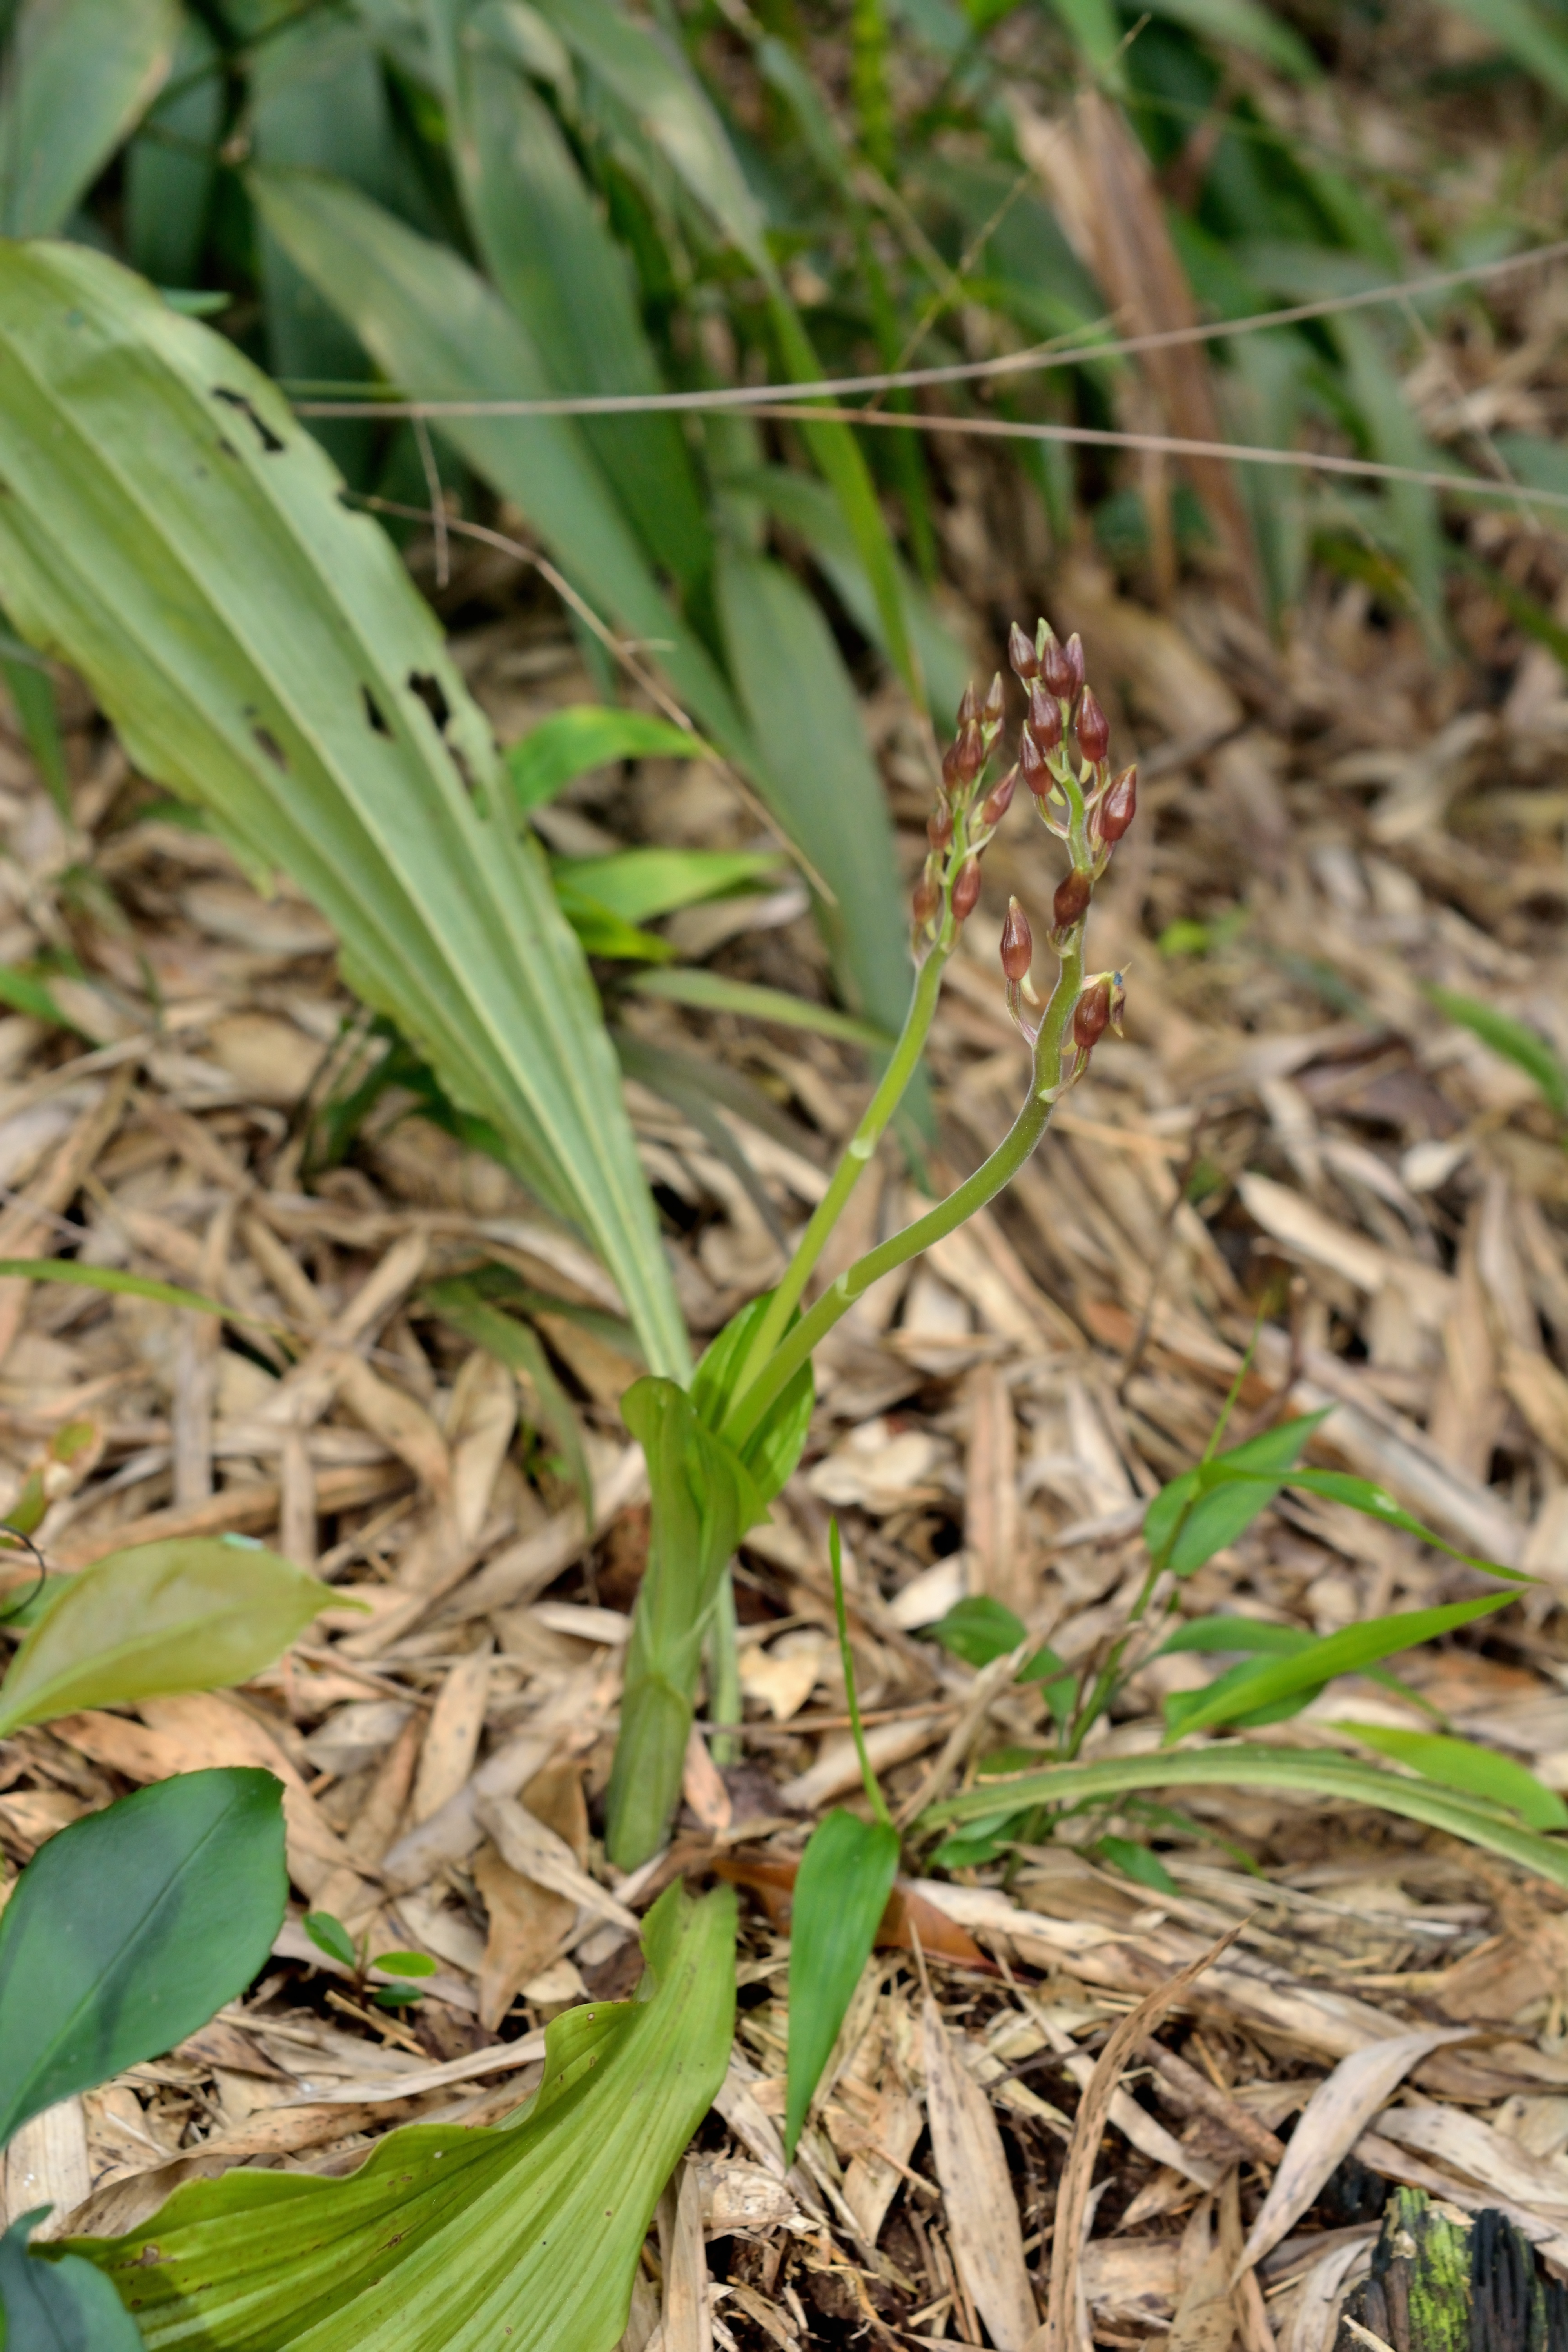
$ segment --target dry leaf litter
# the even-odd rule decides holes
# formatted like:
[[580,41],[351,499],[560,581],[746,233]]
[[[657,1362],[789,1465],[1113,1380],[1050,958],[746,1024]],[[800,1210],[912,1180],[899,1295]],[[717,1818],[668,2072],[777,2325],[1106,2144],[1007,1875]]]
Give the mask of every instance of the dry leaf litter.
[[[986,549],[969,625],[987,672],[997,616],[1044,608],[1082,634],[1121,749],[1142,754],[1145,812],[1096,914],[1098,958],[1132,963],[1128,1041],[1105,1041],[1037,1159],[995,1208],[866,1297],[825,1345],[805,1462],[738,1561],[745,1762],[721,1772],[694,1740],[674,1847],[618,1884],[595,1834],[647,1527],[646,1482],[616,1407],[635,1372],[604,1273],[486,1158],[462,1149],[394,1089],[331,1165],[327,1113],[373,1053],[319,917],[285,886],[269,898],[134,775],[77,688],[62,683],[77,824],[64,829],[8,723],[0,733],[0,937],[7,963],[52,950],[81,975],[52,983],[79,1036],[0,1018],[0,1255],[76,1255],[221,1297],[233,1323],[81,1289],[0,1282],[0,1485],[47,1465],[44,1551],[62,1570],[165,1534],[237,1532],[273,1541],[349,1601],[248,1688],[77,1717],[0,1743],[0,1829],[8,1874],[63,1823],[165,1773],[243,1761],[283,1780],[294,1904],[262,1980],[180,2049],[37,2119],[5,2158],[5,2210],[54,2203],[54,2228],[126,2229],[181,2181],[245,2162],[342,2173],[397,2122],[500,2118],[537,2083],[546,2021],[636,1982],[637,1916],[672,1875],[726,1866],[746,1886],[734,2063],[647,2240],[627,2352],[837,2345],[1136,2346],[1327,2352],[1393,2182],[1417,2185],[1461,2214],[1500,2206],[1568,2278],[1568,1917],[1554,1890],[1405,1821],[1250,1792],[1189,1792],[1164,1856],[1178,1894],[1153,1895],[1061,1839],[988,1869],[908,1886],[852,2005],[793,2169],[782,2165],[788,1878],[816,1810],[858,1796],[826,1578],[827,1515],[843,1522],[853,1642],[872,1756],[903,1819],[1041,1727],[1043,1701],[920,1637],[964,1592],[1002,1600],[1076,1668],[1104,1651],[1143,1572],[1143,1502],[1201,1452],[1263,1309],[1235,1433],[1331,1406],[1310,1458],[1372,1476],[1448,1539],[1537,1576],[1521,1607],[1402,1668],[1456,1728],[1568,1790],[1568,1157],[1530,1082],[1432,1008],[1428,982],[1525,1013],[1566,1054],[1563,673],[1478,595],[1456,613],[1471,659],[1441,667],[1358,585],[1320,584],[1282,650],[1207,593],[1135,606],[1084,556],[1047,568],[1006,476],[952,448],[951,550]],[[730,1074],[726,1124],[755,1181],[655,1095],[629,1090],[693,1334],[707,1335],[773,1276],[863,1098],[863,1067],[836,1043],[625,994],[616,1016],[633,1034]],[[1318,1632],[1476,1589],[1455,1562],[1324,1500],[1289,1496],[1183,1590],[1189,1614],[1226,1608]],[[1026,1075],[994,958],[1007,891],[1038,907],[1055,881],[1037,832],[1000,837],[933,1034],[937,1185],[997,1141]],[[591,689],[570,637],[504,556],[461,556],[445,599],[460,657],[505,740]],[[756,817],[713,769],[657,761],[589,777],[538,821],[568,855],[642,840],[756,845]],[[591,1529],[542,1429],[539,1397],[422,1304],[432,1279],[494,1264],[520,1275],[583,1426],[596,1503]],[[734,977],[826,996],[824,959],[797,885],[672,919],[679,952]],[[374,2010],[299,1924],[311,1906],[438,1964],[416,2010]],[[866,709],[913,873],[929,793],[925,748],[904,704],[871,680]],[[1416,1700],[1349,1681],[1269,1738],[1332,1749],[1340,1716],[1424,1728]],[[823,1277],[908,1215],[918,1193],[890,1147],[856,1196]],[[1156,1746],[1161,1695],[1214,1670],[1186,1655],[1147,1666],[1090,1754]],[[1562,558],[1521,517],[1484,524],[1489,555],[1562,609]],[[51,1434],[85,1419],[92,1444],[56,1463]]]

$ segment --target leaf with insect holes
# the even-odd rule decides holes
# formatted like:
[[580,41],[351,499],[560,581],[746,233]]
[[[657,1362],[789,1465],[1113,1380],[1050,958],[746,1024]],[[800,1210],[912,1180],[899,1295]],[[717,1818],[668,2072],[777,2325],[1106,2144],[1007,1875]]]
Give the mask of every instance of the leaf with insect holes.
[[1507,1807],[1534,1830],[1550,1831],[1568,1829],[1568,1804],[1522,1765],[1489,1748],[1458,1738],[1346,1720],[1334,1727],[1439,1785]]
[[141,2336],[111,2284],[92,2265],[77,2256],[50,2260],[28,2251],[27,2238],[51,2210],[47,2204],[19,2216],[0,2239],[0,2340],[6,2352],[141,2352]]
[[1144,1516],[1144,1536],[1152,1560],[1180,1578],[1194,1572],[1225,1546],[1236,1540],[1271,1501],[1313,1434],[1331,1409],[1279,1424],[1237,1447],[1204,1462],[1168,1483],[1152,1500]]
[[1168,1740],[1259,1715],[1258,1710],[1284,1706],[1293,1713],[1334,1677],[1360,1673],[1388,1656],[1408,1650],[1507,1606],[1514,1596],[1503,1592],[1437,1608],[1399,1612],[1364,1622],[1314,1640],[1293,1654],[1234,1667],[1200,1691],[1169,1694],[1164,1702]]
[[874,1942],[898,1867],[900,1843],[897,1832],[881,1822],[867,1822],[842,1809],[834,1809],[818,1822],[805,1848],[796,1879],[791,1925],[785,2135],[786,2159],[791,2160],[812,2099]]
[[263,1769],[226,1768],[180,1775],[138,1791],[63,1829],[41,1847],[16,1882],[0,1921],[0,2145],[40,2110],[170,2049],[243,1990],[268,1957],[288,1899],[280,1782]]
[[357,1969],[359,1959],[357,1948],[346,1927],[334,1915],[321,1911],[312,1911],[305,1915],[303,1925],[309,1937],[323,1953],[351,1969]]
[[224,1538],[174,1538],[111,1554],[76,1573],[22,1643],[0,1688],[0,1735],[70,1712],[133,1703],[141,1698],[239,1684],[272,1662],[314,1620],[328,1598],[321,1584],[268,1549]]
[[[0,247],[0,298],[7,365],[0,373],[0,602],[21,635],[79,671],[139,772],[202,806],[254,872],[287,871],[338,932],[344,978],[427,1059],[458,1109],[489,1121],[522,1181],[599,1248],[655,1364],[684,1373],[687,1339],[591,974],[552,893],[542,853],[500,801],[506,782],[490,730],[386,534],[343,505],[342,483],[321,446],[236,344],[174,310],[110,258],[77,243]],[[465,265],[443,248],[437,262],[447,311]],[[349,240],[361,290],[379,281],[370,257]],[[344,199],[416,247],[423,243],[357,196]],[[670,611],[650,583],[647,635]]]

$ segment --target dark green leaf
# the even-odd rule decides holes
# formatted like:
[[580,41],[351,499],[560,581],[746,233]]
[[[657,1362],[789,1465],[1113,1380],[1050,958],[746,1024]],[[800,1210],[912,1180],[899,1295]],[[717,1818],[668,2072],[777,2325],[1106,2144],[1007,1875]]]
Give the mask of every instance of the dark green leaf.
[[1568,1828],[1568,1805],[1523,1765],[1470,1741],[1447,1736],[1346,1721],[1335,1727],[1442,1786],[1498,1803],[1514,1811],[1532,1829],[1549,1831]]
[[791,2160],[811,2102],[873,1943],[897,1871],[900,1846],[897,1832],[879,1822],[866,1822],[839,1808],[818,1822],[805,1851],[796,1879],[791,1920],[785,2147]]
[[354,1942],[344,1924],[332,1914],[321,1911],[312,1911],[304,1916],[303,1926],[311,1941],[327,1955],[351,1969],[358,1969],[358,1952]]
[[1012,1611],[987,1595],[973,1595],[958,1601],[931,1630],[934,1638],[952,1654],[974,1666],[981,1667],[1021,1645],[1026,1638],[1026,1628]]
[[1313,1641],[1294,1654],[1232,1669],[1201,1692],[1173,1694],[1166,1700],[1167,1735],[1173,1738],[1229,1722],[1293,1699],[1303,1700],[1338,1675],[1360,1673],[1385,1658],[1441,1636],[1509,1604],[1513,1596],[1504,1592],[1437,1608],[1402,1612],[1370,1620]]
[[1174,1895],[1179,1892],[1176,1883],[1164,1864],[1151,1849],[1138,1843],[1115,1835],[1106,1835],[1098,1840],[1090,1850],[1097,1857],[1109,1863],[1124,1875],[1163,1894]]
[[[764,1504],[778,1493],[797,1465],[808,1434],[815,1398],[813,1371],[809,1360],[790,1381],[739,1451]],[[772,1298],[769,1291],[742,1308],[710,1343],[694,1374],[690,1393],[693,1408],[708,1429],[720,1430],[730,1407],[753,1338]]]
[[555,711],[509,749],[505,758],[516,804],[523,814],[552,800],[567,783],[597,768],[626,760],[652,756],[698,758],[710,756],[708,746],[698,737],[653,714],[603,706],[579,705]]
[[384,1987],[377,1989],[373,1997],[374,2005],[392,2010],[411,2006],[418,2002],[423,1997],[420,1991],[410,1986]]
[[1042,1644],[1020,1668],[1016,1679],[1019,1684],[1040,1683],[1047,1704],[1058,1727],[1065,1726],[1071,1717],[1078,1695],[1078,1679],[1051,1648]]
[[0,2239],[0,2344],[5,2352],[141,2352],[141,2336],[110,2283],[79,2255],[49,2260],[27,2252],[27,2238],[51,2209],[45,2205],[20,2216]]
[[20,1875],[0,1920],[0,2144],[43,2108],[169,2050],[242,1991],[267,1958],[285,1910],[287,1890],[280,1782],[264,1770],[227,1768],[180,1776],[144,1789],[63,1829],[43,1845]]

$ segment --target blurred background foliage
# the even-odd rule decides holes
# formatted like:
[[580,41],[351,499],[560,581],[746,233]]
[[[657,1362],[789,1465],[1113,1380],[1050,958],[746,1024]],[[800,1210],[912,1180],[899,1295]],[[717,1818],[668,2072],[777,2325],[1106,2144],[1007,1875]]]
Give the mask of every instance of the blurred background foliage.
[[[231,337],[299,403],[477,402],[686,392],[983,362],[1063,342],[1071,362],[876,395],[883,413],[1307,448],[1568,488],[1568,459],[1546,433],[1492,428],[1452,372],[1452,338],[1492,339],[1491,286],[1462,286],[1137,355],[1095,348],[1497,261],[1542,245],[1560,226],[1568,14],[1563,0],[1461,0],[1452,6],[1246,0],[14,0],[1,7],[0,213],[10,235],[61,234],[111,252]],[[842,1001],[880,1030],[897,1027],[909,987],[904,921],[885,796],[856,712],[857,691],[886,676],[942,728],[997,618],[961,475],[989,467],[1043,538],[1043,564],[1077,548],[1156,604],[1195,582],[1247,625],[1286,639],[1315,565],[1355,578],[1442,650],[1451,641],[1454,572],[1499,583],[1477,511],[1429,488],[1058,441],[852,426],[794,415],[723,413],[312,417],[350,488],[406,534],[429,509],[523,537],[570,583],[584,654],[606,703],[624,694],[610,635],[656,667],[674,701],[766,803],[811,877]],[[1562,640],[1552,615],[1518,564],[1503,583],[1514,625]]]

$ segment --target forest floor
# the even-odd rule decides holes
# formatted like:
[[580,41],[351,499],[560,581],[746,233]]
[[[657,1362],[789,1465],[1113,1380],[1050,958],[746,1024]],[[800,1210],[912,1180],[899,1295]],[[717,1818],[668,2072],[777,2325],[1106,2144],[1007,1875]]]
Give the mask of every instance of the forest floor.
[[[1233,1933],[1131,2063],[1099,2154],[1079,2277],[1095,2343],[1178,2342],[1326,2348],[1393,2182],[1420,2185],[1463,2213],[1500,2202],[1568,2275],[1568,1919],[1559,1890],[1409,1822],[1291,1793],[1180,1791],[1163,1822],[1094,1821],[1159,1843],[1165,1884],[1142,1885],[1064,1833],[920,1889],[858,1992],[792,2174],[780,2166],[788,1928],[778,1889],[823,1807],[857,1798],[826,1562],[828,1514],[842,1523],[858,1681],[889,1799],[905,1816],[1041,1729],[1045,1702],[924,1638],[963,1591],[1000,1599],[1075,1669],[1105,1653],[1143,1575],[1145,1498],[1201,1454],[1257,1332],[1230,1435],[1326,1408],[1310,1458],[1372,1476],[1449,1541],[1538,1578],[1505,1613],[1399,1662],[1401,1683],[1339,1681],[1270,1739],[1342,1751],[1339,1720],[1453,1730],[1568,1787],[1568,1154],[1539,1087],[1433,1006],[1431,984],[1528,1016],[1568,1059],[1563,672],[1482,600],[1457,615],[1469,658],[1442,660],[1356,583],[1322,584],[1283,649],[1199,591],[1159,614],[1122,599],[1087,555],[1046,567],[1015,550],[966,623],[984,675],[999,663],[1006,610],[1082,630],[1118,754],[1142,758],[1141,813],[1093,918],[1092,959],[1128,966],[1128,1037],[1105,1040],[1035,1160],[995,1207],[860,1304],[819,1353],[817,1412],[804,1464],[738,1561],[745,1761],[721,1773],[699,1744],[673,1849],[623,1893],[640,1908],[673,1874],[729,1870],[744,1890],[735,2063],[650,2240],[626,2345],[663,2349],[1022,2341],[1018,2279],[1038,2303],[1079,2093],[1108,2035],[1151,1991]],[[247,1689],[74,1717],[0,1743],[0,1839],[12,1866],[81,1812],[171,1770],[260,1762],[287,1783],[293,1904],[268,1973],[210,2027],[12,2147],[8,2210],[54,2200],[58,2228],[125,2229],[179,2181],[243,2161],[342,2172],[396,2122],[503,2116],[538,2081],[539,2028],[567,2003],[629,1990],[637,1953],[626,1927],[519,1874],[494,1848],[416,1835],[500,1746],[537,1739],[525,1801],[609,1889],[599,1832],[628,1619],[647,1548],[646,1486],[616,1408],[633,1377],[604,1276],[489,1162],[389,1094],[335,1156],[357,1020],[323,923],[297,896],[259,897],[221,845],[140,784],[84,698],[66,693],[77,826],[65,830],[13,734],[0,735],[5,961],[68,947],[87,976],[54,983],[75,1038],[18,1014],[0,1020],[0,1256],[77,1255],[221,1296],[234,1323],[81,1289],[0,1282],[0,1474],[7,1492],[42,1462],[54,1498],[38,1539],[54,1568],[166,1534],[232,1532],[274,1542],[373,1613],[334,1613]],[[734,1074],[729,1131],[755,1174],[635,1084],[632,1109],[700,1339],[774,1276],[867,1088],[853,1048],[622,993],[623,1026]],[[1483,1589],[1456,1560],[1331,1501],[1289,1495],[1183,1588],[1185,1614],[1228,1610],[1317,1633]],[[1039,915],[1056,878],[1045,834],[1016,808],[951,974],[930,1053],[936,1186],[998,1140],[1026,1079],[995,960],[1008,891]],[[458,656],[505,740],[590,689],[572,638],[503,558],[463,555],[447,596]],[[757,846],[757,819],[713,769],[658,761],[590,777],[540,820],[563,852],[645,840]],[[435,1277],[489,1263],[520,1275],[584,1429],[600,1508],[590,1538],[527,1383],[460,1340],[427,1299]],[[825,996],[825,960],[799,886],[675,918],[680,952],[736,977]],[[311,1906],[438,1962],[416,2009],[382,2012],[304,1935]],[[874,688],[867,707],[911,877],[923,853],[929,764],[905,708]],[[1207,1679],[1215,1660],[1172,1655],[1144,1666],[1090,1753],[1157,1746],[1162,1696]],[[907,1217],[919,1192],[891,1144],[864,1181],[827,1271]],[[1306,2192],[1233,2296],[1231,2263],[1288,2148]],[[659,2308],[682,2234],[707,2249],[707,2313]],[[1347,2110],[1310,2102],[1341,2060],[1380,2045]],[[973,531],[1005,547],[1001,479],[973,469]]]

